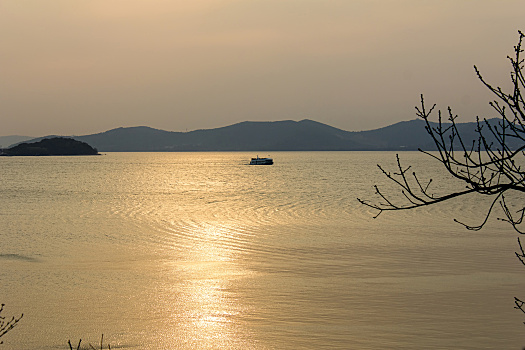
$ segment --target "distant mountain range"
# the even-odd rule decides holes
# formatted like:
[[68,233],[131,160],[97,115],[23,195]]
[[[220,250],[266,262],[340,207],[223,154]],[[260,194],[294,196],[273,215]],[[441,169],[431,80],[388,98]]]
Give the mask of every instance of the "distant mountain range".
[[[419,119],[401,122],[379,129],[355,132],[346,131],[318,122],[306,119],[301,121],[251,122],[243,122],[225,127],[187,132],[173,132],[156,129],[144,126],[119,128],[100,133],[81,136],[72,136],[74,139],[85,142],[103,152],[203,151],[387,151],[412,151],[421,148],[425,150],[434,150],[435,146],[425,129],[425,122]],[[476,124],[473,122],[457,124],[464,140],[476,140]],[[29,141],[23,140],[29,142],[38,141],[46,137],[41,137]],[[0,143],[6,142],[0,138]]]
[[34,139],[34,137],[26,136],[14,135],[10,135],[8,136],[0,136],[0,148],[6,147],[6,148],[12,145],[29,140]]

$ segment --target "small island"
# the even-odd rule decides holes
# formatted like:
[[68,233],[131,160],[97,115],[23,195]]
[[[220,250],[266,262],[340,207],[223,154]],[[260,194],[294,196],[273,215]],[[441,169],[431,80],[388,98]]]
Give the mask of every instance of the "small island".
[[99,155],[97,149],[92,147],[88,144],[71,138],[61,137],[54,137],[52,138],[47,138],[37,142],[31,143],[22,143],[7,149],[2,150],[1,155],[4,156],[49,156],[84,155]]

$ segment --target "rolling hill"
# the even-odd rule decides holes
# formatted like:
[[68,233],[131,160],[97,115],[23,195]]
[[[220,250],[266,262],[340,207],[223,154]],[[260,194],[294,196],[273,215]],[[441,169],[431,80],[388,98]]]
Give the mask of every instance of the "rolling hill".
[[[74,139],[85,142],[103,152],[142,152],[165,151],[388,151],[412,151],[421,148],[425,150],[435,150],[434,143],[425,131],[425,121],[417,119],[401,122],[379,129],[355,132],[346,131],[318,122],[306,119],[301,121],[251,122],[243,122],[220,128],[198,130],[187,132],[173,132],[156,129],[145,126],[118,128],[95,134],[80,136],[72,136]],[[464,139],[469,143],[476,138],[476,123],[460,123],[458,127]],[[37,141],[43,138],[32,140]]]

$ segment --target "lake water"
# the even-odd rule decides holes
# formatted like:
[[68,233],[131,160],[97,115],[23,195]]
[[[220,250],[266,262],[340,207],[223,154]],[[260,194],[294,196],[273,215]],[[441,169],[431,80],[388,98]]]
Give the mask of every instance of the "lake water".
[[[112,153],[96,157],[0,157],[0,302],[6,304],[5,317],[25,313],[18,326],[2,338],[4,349],[68,349],[67,341],[98,344],[102,333],[113,349],[520,349],[525,343],[525,316],[514,310],[513,296],[525,298],[525,269],[513,254],[518,247],[515,233],[494,217],[483,231],[472,232],[453,222],[454,216],[471,224],[479,223],[485,202],[473,197],[412,211],[385,213],[373,220],[374,212],[359,204],[355,198],[373,198],[373,184],[392,187],[376,167],[377,162],[394,170],[395,154],[386,152],[273,152],[274,166],[247,166],[251,153],[226,153]],[[432,174],[440,192],[457,186],[441,179],[441,167],[420,153],[402,152],[401,160],[419,170],[422,177]]]

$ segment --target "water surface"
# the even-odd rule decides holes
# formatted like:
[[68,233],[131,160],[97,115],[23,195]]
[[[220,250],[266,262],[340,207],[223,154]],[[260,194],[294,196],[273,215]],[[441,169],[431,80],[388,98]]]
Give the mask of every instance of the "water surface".
[[[247,166],[250,157],[253,153],[112,153],[97,157],[0,157],[0,240],[0,296],[8,314],[25,313],[18,327],[3,338],[5,349],[65,349],[69,340],[96,343],[103,332],[112,348],[135,349],[490,349],[518,349],[525,344],[523,317],[513,309],[513,296],[524,296],[524,269],[513,255],[517,247],[516,235],[502,223],[492,219],[484,230],[471,233],[452,221],[453,216],[477,224],[483,203],[473,197],[415,211],[385,213],[373,220],[374,212],[359,204],[355,198],[373,198],[373,185],[391,186],[376,167],[377,162],[394,170],[395,154],[372,152],[273,152],[274,166]],[[400,158],[437,181],[442,178],[440,166],[420,153],[405,152]],[[461,185],[439,180],[438,192]]]

